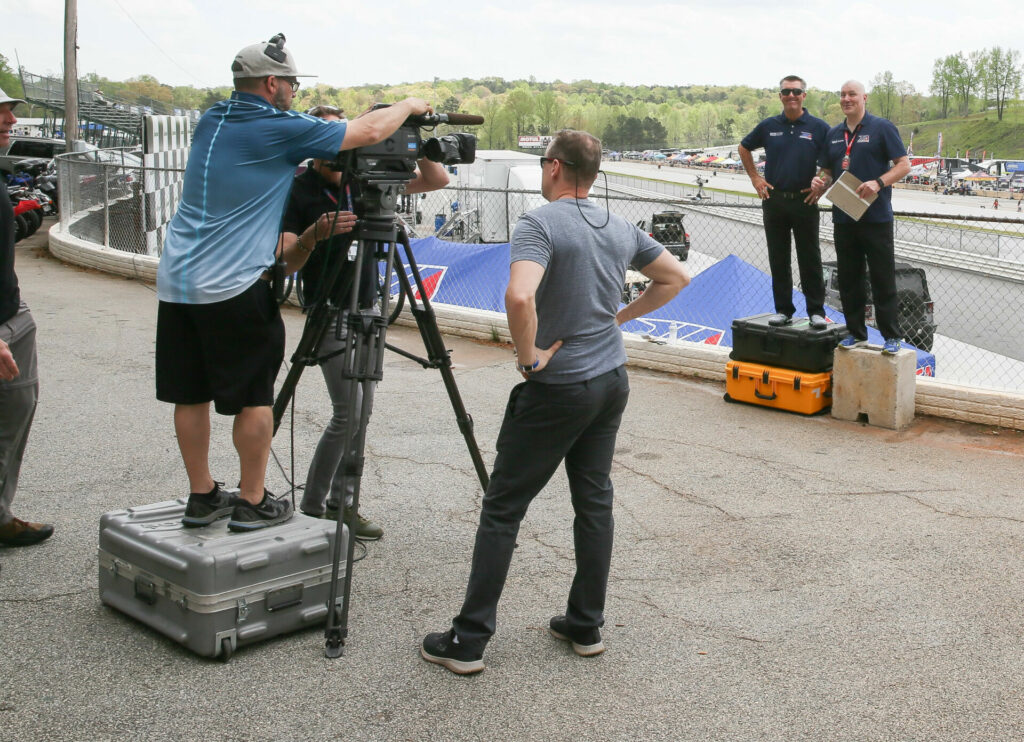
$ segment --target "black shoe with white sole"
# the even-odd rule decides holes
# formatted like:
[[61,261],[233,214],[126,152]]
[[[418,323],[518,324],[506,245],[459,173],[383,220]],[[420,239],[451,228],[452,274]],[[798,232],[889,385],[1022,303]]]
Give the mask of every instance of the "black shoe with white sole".
[[593,656],[603,653],[605,649],[602,639],[600,629],[596,627],[581,630],[570,629],[566,616],[560,615],[550,619],[549,626],[549,632],[553,637],[571,643],[574,651],[577,655],[586,657]]
[[471,649],[459,642],[453,628],[446,632],[429,633],[423,640],[421,647],[421,655],[426,661],[441,665],[456,674],[464,675],[476,673],[485,669],[482,657],[482,651]]

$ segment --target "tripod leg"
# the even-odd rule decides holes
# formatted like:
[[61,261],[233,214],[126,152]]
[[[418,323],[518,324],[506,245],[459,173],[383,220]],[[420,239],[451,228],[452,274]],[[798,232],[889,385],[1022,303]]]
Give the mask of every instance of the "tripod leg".
[[[327,625],[325,631],[325,655],[329,658],[340,657],[347,633],[347,622],[351,593],[352,570],[360,485],[363,471],[366,428],[372,411],[373,395],[371,385],[382,378],[383,357],[388,319],[378,314],[364,314],[357,311],[358,280],[349,311],[345,318],[346,336],[342,358],[348,408],[343,444],[344,448],[340,467],[342,475],[340,497],[346,498],[351,484],[352,500],[347,520],[348,536],[345,573],[342,588],[342,600],[338,602],[338,577],[340,573],[342,518],[338,522],[333,559],[331,587],[329,593]],[[365,247],[376,243],[367,241],[361,244],[356,260],[357,275],[364,259],[374,259],[375,250]],[[341,501],[339,509],[344,512],[345,503]]]
[[486,491],[490,479],[474,436],[472,418],[465,408],[453,374],[450,354],[446,348],[417,265],[404,230],[399,230],[399,240],[405,249],[410,273],[414,279],[420,298],[418,302],[399,256],[395,256],[395,270],[402,292],[405,296],[418,327],[431,364],[439,369],[461,432],[464,438],[482,488]]

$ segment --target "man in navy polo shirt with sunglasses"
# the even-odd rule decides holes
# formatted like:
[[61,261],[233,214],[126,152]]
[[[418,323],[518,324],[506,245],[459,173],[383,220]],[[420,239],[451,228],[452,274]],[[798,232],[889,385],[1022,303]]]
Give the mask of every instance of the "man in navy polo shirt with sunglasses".
[[[784,112],[760,122],[742,141],[738,149],[741,161],[762,201],[763,221],[767,244],[775,310],[777,314],[769,319],[769,325],[789,325],[795,310],[792,297],[793,287],[790,243],[795,242],[798,266],[810,324],[815,329],[825,329],[824,296],[825,292],[819,246],[819,215],[815,197],[811,193],[811,182],[815,175],[818,157],[829,128],[826,122],[810,115],[803,106],[806,96],[806,83],[802,78],[790,75],[780,81],[780,97]],[[764,177],[758,173],[753,160],[752,151],[763,147],[767,156]]]
[[[409,116],[431,111],[427,102],[412,97],[349,122],[332,122],[289,111],[302,76],[280,33],[268,41],[243,47],[231,63],[235,90],[230,99],[210,107],[197,124],[184,177],[180,205],[168,228],[157,276],[156,392],[159,400],[174,404],[174,428],[191,490],[183,520],[185,527],[201,527],[230,515],[229,530],[250,531],[284,522],[293,516],[289,501],[272,497],[263,487],[273,431],[274,382],[284,355],[284,327],[270,282],[281,220],[297,164],[310,157],[333,158],[339,151],[379,143],[399,128]],[[209,411],[211,400],[219,414],[234,416],[233,439],[240,463],[240,493],[236,497],[213,480],[209,467],[210,422]],[[307,255],[296,244],[279,256],[290,272],[298,269]],[[348,231],[352,222],[341,220],[337,231]]]
[[867,94],[862,83],[851,79],[841,87],[840,105],[847,119],[829,131],[819,162],[822,169],[811,185],[816,202],[831,180],[847,170],[862,182],[856,193],[863,198],[878,196],[857,222],[840,209],[832,208],[840,295],[849,336],[840,341],[839,348],[848,349],[868,344],[865,318],[866,296],[864,285],[865,261],[870,278],[877,327],[884,339],[883,354],[896,354],[901,348],[895,270],[893,215],[891,203],[891,187],[910,172],[910,163],[897,129],[890,121],[866,113]]

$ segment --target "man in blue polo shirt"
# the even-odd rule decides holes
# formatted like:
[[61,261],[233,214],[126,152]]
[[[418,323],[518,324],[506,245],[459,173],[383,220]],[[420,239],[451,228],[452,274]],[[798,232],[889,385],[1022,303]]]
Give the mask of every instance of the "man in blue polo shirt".
[[[157,399],[175,404],[174,425],[191,492],[182,523],[195,528],[230,515],[229,529],[247,531],[287,521],[292,515],[291,503],[272,497],[263,487],[273,431],[274,381],[284,355],[284,328],[270,282],[283,212],[297,164],[310,157],[333,158],[339,151],[379,143],[399,128],[409,116],[431,111],[426,102],[412,97],[349,122],[331,122],[289,111],[301,77],[281,33],[271,40],[242,48],[231,65],[236,89],[229,100],[213,105],[198,122],[185,172],[181,202],[169,226],[158,271],[158,315],[156,353]],[[240,462],[240,494],[235,498],[214,481],[209,470],[210,401],[218,413],[234,416],[233,440]],[[279,256],[292,271],[298,269],[306,255],[294,244]],[[339,220],[336,232],[352,230],[351,220]]]
[[866,112],[867,95],[861,82],[850,80],[841,87],[840,104],[847,119],[829,131],[819,162],[822,169],[812,182],[812,192],[816,201],[834,177],[847,170],[863,182],[856,193],[863,198],[877,197],[858,222],[837,207],[832,209],[840,295],[849,336],[840,341],[839,348],[850,349],[868,344],[865,318],[866,294],[864,290],[865,261],[869,272],[877,328],[884,337],[883,354],[896,354],[901,347],[895,274],[893,215],[891,203],[891,186],[906,176],[910,169],[909,159],[896,127],[889,121]]
[[[741,161],[762,201],[763,221],[767,244],[775,310],[777,314],[768,320],[771,325],[788,325],[795,311],[792,297],[791,238],[795,245],[802,288],[811,327],[825,329],[824,297],[825,293],[819,246],[819,213],[810,186],[828,129],[826,122],[810,115],[803,106],[806,96],[806,82],[798,76],[787,76],[780,81],[780,97],[783,107],[782,114],[764,119],[743,139],[738,149]],[[766,154],[765,175],[758,174],[751,152],[763,147]]]

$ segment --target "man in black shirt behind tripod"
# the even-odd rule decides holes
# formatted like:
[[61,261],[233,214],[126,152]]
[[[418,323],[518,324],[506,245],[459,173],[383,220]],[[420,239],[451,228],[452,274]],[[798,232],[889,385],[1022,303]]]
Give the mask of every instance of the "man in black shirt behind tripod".
[[[344,281],[339,281],[332,296],[323,297],[323,280],[337,261],[348,257],[327,251],[325,243],[332,235],[351,231],[356,221],[357,184],[342,187],[343,173],[330,167],[323,160],[313,160],[307,170],[296,177],[283,220],[281,240],[286,251],[295,245],[309,256],[302,270],[305,304],[311,304],[324,298],[332,308],[333,316],[319,345],[320,356],[324,358],[320,365],[332,401],[333,415],[322,435],[310,464],[300,508],[306,515],[336,519],[339,514],[339,503],[344,502],[343,520],[348,521],[348,510],[353,498],[353,481],[342,493],[343,479],[341,465],[346,443],[344,439],[350,401],[347,392],[350,387],[343,377],[344,355],[334,354],[345,346],[345,322],[338,333],[338,324],[351,299],[344,289]],[[443,188],[448,182],[447,171],[439,164],[425,158],[419,160],[416,175],[406,186],[405,194],[414,194]],[[368,314],[377,314],[377,261],[366,260],[360,282],[359,310]],[[356,513],[355,537],[365,540],[380,539],[384,531],[379,525]],[[342,110],[324,105],[309,109],[308,114],[328,120],[343,120]],[[361,407],[362,386],[356,385],[355,410]],[[365,389],[372,395],[375,382],[368,382]]]

